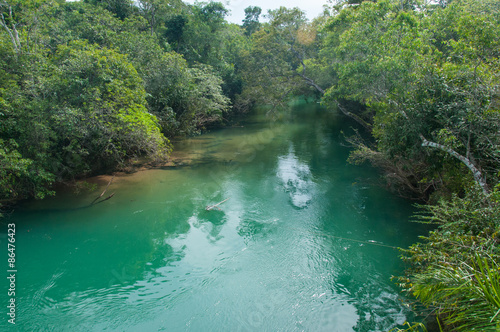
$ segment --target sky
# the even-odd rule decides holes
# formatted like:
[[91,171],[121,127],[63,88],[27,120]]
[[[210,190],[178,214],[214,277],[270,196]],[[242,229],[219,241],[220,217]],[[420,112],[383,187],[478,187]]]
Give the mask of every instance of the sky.
[[[267,14],[268,9],[276,9],[282,6],[289,8],[298,7],[305,12],[309,20],[311,20],[323,12],[323,5],[327,4],[328,0],[249,0],[217,0],[223,3],[230,12],[229,16],[226,17],[226,20],[232,23],[241,24],[244,17],[244,9],[250,6],[257,6],[262,8],[262,14]],[[184,2],[192,4],[196,1],[194,0],[183,0]]]

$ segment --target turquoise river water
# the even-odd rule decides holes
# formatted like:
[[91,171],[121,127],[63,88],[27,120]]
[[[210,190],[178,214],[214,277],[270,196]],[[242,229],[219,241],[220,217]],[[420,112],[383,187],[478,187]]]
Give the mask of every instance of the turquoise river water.
[[[15,296],[8,296],[9,278],[2,281],[2,318],[0,325],[2,331],[339,331],[386,331],[413,318],[400,292],[390,277],[404,272],[397,247],[407,247],[426,231],[422,226],[408,221],[413,211],[411,203],[396,197],[382,187],[375,169],[347,164],[348,152],[341,130],[348,133],[352,123],[313,104],[296,104],[290,113],[277,119],[257,113],[241,125],[181,141],[176,144],[177,167],[165,167],[116,176],[105,194],[116,193],[110,200],[87,207],[106,186],[110,177],[97,178],[98,188],[92,192],[60,191],[56,197],[23,203],[1,221],[1,244],[7,277],[7,224],[15,224]],[[15,298],[15,325],[8,323],[8,302]],[[217,208],[207,212],[206,207],[228,199]]]

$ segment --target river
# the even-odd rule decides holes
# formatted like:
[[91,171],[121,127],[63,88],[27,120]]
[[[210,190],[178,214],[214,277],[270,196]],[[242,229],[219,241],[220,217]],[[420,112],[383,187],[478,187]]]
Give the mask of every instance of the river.
[[[108,183],[102,178],[96,191],[78,193],[61,190],[56,197],[23,203],[2,220],[2,248],[7,263],[7,223],[16,224],[16,324],[14,329],[4,313],[0,326],[19,331],[386,331],[413,318],[400,292],[390,277],[404,273],[397,247],[407,247],[425,232],[423,226],[408,221],[413,211],[411,203],[394,196],[381,185],[380,176],[372,167],[351,165],[346,162],[349,151],[341,131],[350,132],[353,124],[313,103],[296,103],[290,112],[277,118],[258,112],[240,125],[176,142],[176,167],[165,167],[116,176],[105,195],[116,193],[111,199],[87,207]],[[4,290],[0,296],[5,313],[8,282],[4,279]],[[226,200],[219,208],[208,211],[204,207]]]

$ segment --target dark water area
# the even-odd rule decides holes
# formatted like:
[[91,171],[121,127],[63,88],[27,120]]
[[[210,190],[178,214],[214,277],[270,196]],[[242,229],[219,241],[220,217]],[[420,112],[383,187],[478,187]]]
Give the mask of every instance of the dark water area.
[[[16,282],[16,326],[8,324],[8,280],[4,278],[1,295],[3,311],[0,330],[25,331],[386,331],[413,318],[399,290],[389,278],[404,272],[397,247],[407,247],[425,232],[424,226],[407,221],[413,212],[412,203],[394,196],[381,185],[377,171],[367,166],[353,166],[346,162],[349,152],[341,131],[349,132],[353,123],[314,104],[300,103],[278,120],[259,111],[239,126],[176,142],[177,167],[164,167],[116,177],[107,191],[116,193],[111,200],[85,208],[105,188],[106,181],[96,191],[77,194],[62,192],[47,200],[26,202],[1,221],[3,256],[7,272],[7,224],[15,224]],[[210,212],[204,208],[230,198]]]

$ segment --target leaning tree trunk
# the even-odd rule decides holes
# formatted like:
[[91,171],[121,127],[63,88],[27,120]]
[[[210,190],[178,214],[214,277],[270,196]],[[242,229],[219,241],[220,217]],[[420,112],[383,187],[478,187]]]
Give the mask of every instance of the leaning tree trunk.
[[21,49],[21,44],[19,38],[19,34],[16,28],[16,24],[14,22],[13,17],[12,8],[5,0],[0,3],[0,8],[3,7],[7,8],[9,13],[9,17],[8,18],[11,23],[11,27],[10,29],[8,25],[3,14],[4,13],[0,13],[0,26],[2,26],[7,32],[8,33],[14,48],[16,54],[20,54],[19,53]]
[[482,190],[484,194],[488,194],[490,192],[489,187],[483,174],[479,167],[478,167],[468,158],[458,153],[452,149],[444,145],[437,143],[429,141],[422,135],[419,136],[422,140],[422,147],[431,147],[436,148],[444,152],[445,152],[461,161],[472,173],[474,179],[479,186]]

